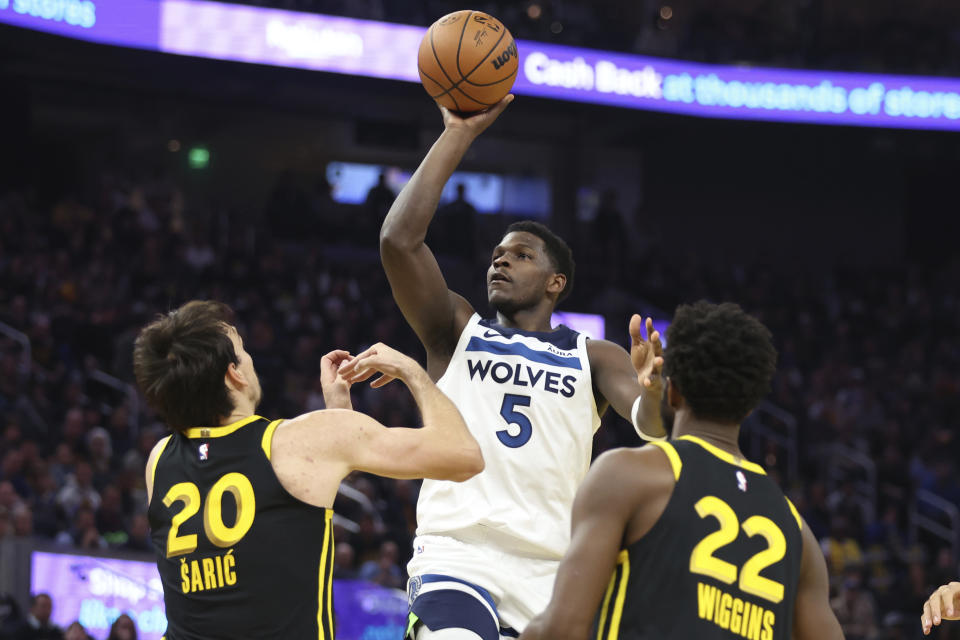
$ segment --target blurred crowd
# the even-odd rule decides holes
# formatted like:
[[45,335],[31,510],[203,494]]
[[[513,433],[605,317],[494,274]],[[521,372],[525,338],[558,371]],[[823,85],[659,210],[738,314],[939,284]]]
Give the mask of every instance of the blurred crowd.
[[[118,169],[90,179],[84,189],[47,201],[29,190],[0,194],[0,506],[0,538],[27,538],[78,549],[150,552],[143,473],[147,454],[166,430],[132,392],[131,350],[138,329],[156,314],[194,298],[215,298],[231,304],[263,386],[262,416],[287,417],[323,407],[318,365],[321,355],[334,347],[357,351],[380,340],[422,359],[422,349],[394,304],[376,252],[376,230],[394,194],[374,191],[363,206],[334,203],[322,178],[309,190],[281,178],[264,212],[238,212],[188,200],[174,182],[162,176],[135,178]],[[783,447],[769,445],[761,462],[779,478],[823,546],[831,574],[833,603],[849,638],[915,638],[922,603],[934,587],[960,575],[950,542],[909,526],[913,512],[940,523],[940,513],[915,505],[918,489],[960,508],[956,423],[960,412],[960,261],[890,270],[791,273],[788,265],[707,264],[693,256],[664,256],[652,242],[642,251],[626,251],[625,219],[608,197],[595,217],[571,237],[578,268],[576,288],[565,309],[605,314],[611,339],[621,341],[633,300],[641,299],[664,310],[701,298],[736,301],[771,327],[781,356],[771,402],[796,417],[800,444],[798,477],[787,474]],[[336,577],[369,580],[385,586],[404,588],[419,484],[354,474],[345,481],[336,505]],[[481,309],[487,247],[465,252],[459,225],[441,223],[432,242],[452,288],[463,292]],[[354,406],[390,426],[417,424],[418,415],[405,389],[397,383],[378,390],[354,388]],[[595,442],[595,454],[611,447],[638,444],[630,425],[609,414]],[[874,463],[838,471],[829,461],[837,448]],[[43,616],[36,597],[19,624]]]
[[704,2],[697,0],[640,0],[628,3],[616,0],[526,0],[522,2],[488,1],[469,6],[447,0],[424,0],[400,3],[383,0],[222,0],[269,7],[427,26],[447,13],[466,8],[483,10],[499,18],[517,38],[649,55],[675,57],[706,62],[916,74],[949,75],[960,72],[960,18],[956,4],[945,0],[924,0],[908,4],[862,0],[782,0],[778,2],[731,0]]

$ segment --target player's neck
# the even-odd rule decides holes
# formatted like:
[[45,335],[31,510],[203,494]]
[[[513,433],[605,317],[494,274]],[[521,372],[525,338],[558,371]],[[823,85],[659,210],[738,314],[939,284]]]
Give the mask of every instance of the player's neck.
[[229,416],[221,421],[221,426],[232,424],[248,417],[254,415],[256,408],[253,402],[249,398],[233,392],[234,409]]
[[552,314],[552,309],[543,309],[539,308],[527,309],[518,311],[508,316],[501,312],[497,311],[497,323],[505,327],[522,331],[543,332],[548,332],[553,330],[550,319]]
[[745,457],[740,450],[738,441],[740,429],[739,425],[734,426],[721,424],[715,422],[700,420],[688,413],[677,413],[674,423],[673,432],[673,438],[678,438],[685,435],[694,436],[729,453],[741,458]]

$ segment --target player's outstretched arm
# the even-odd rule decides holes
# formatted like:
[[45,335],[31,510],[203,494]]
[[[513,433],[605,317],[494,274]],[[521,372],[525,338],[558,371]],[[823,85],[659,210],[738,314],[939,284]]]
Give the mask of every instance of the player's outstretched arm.
[[342,479],[355,470],[396,478],[427,478],[463,481],[483,470],[484,462],[479,446],[468,430],[459,412],[416,362],[385,345],[378,343],[339,368],[339,375],[349,384],[365,380],[377,372],[383,374],[370,386],[379,387],[395,379],[401,379],[411,391],[421,411],[424,424],[422,428],[387,427],[367,415],[346,409],[330,409],[308,413],[280,424],[269,443],[264,442],[264,449],[281,483],[292,495],[309,504],[321,507],[332,507]]
[[[397,197],[383,222],[380,234],[380,252],[385,271],[400,309],[427,349],[429,358],[451,354],[458,337],[473,311],[469,304],[461,297],[448,291],[447,285],[434,256],[425,243],[427,230],[437,208],[443,188],[475,138],[490,125],[512,100],[512,95],[488,110],[466,118],[461,117],[442,107],[445,129],[410,180]],[[430,361],[431,373],[439,376]]]
[[960,582],[954,581],[941,586],[933,592],[924,605],[921,620],[923,635],[929,635],[933,626],[940,625],[943,620],[960,620]]
[[825,559],[817,541],[807,524],[803,522],[802,534],[803,546],[800,575],[795,602],[793,640],[842,640],[844,636],[842,629],[829,603],[829,581]]
[[[520,640],[586,640],[617,563],[625,530],[638,504],[650,498],[651,492],[656,491],[657,482],[647,482],[656,475],[652,470],[659,464],[668,485],[673,485],[673,473],[665,456],[651,447],[643,450],[618,449],[602,454],[591,467],[577,493],[573,508],[571,544],[560,565],[550,602],[544,612],[534,618],[520,636]],[[648,469],[647,478],[638,478],[637,468]]]
[[621,416],[632,423],[640,436],[646,439],[662,439],[667,435],[663,425],[660,407],[663,390],[661,372],[663,364],[663,351],[659,333],[653,327],[653,322],[650,317],[645,320],[647,338],[643,338],[642,329],[645,321],[636,313],[630,320],[631,349],[629,354],[617,344],[602,340],[592,340],[588,342],[591,370],[596,388],[604,400]]
[[377,372],[382,375],[370,385],[376,389],[398,378],[410,389],[424,420],[422,428],[384,428],[370,418],[354,420],[351,436],[344,439],[344,458],[351,470],[359,470],[399,478],[428,477],[438,479],[463,481],[483,470],[484,464],[479,445],[470,433],[460,413],[450,399],[439,390],[426,373],[414,360],[379,342],[340,368],[341,375],[351,384],[367,380]]

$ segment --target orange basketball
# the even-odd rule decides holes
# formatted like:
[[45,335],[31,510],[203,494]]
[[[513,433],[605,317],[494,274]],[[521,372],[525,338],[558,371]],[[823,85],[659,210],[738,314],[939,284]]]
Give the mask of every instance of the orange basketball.
[[444,107],[460,112],[473,112],[485,109],[495,104],[508,94],[516,78],[518,67],[518,50],[512,35],[499,20],[483,12],[467,10],[461,10],[442,17],[429,28],[420,45],[418,57],[418,65],[421,81],[428,94]]

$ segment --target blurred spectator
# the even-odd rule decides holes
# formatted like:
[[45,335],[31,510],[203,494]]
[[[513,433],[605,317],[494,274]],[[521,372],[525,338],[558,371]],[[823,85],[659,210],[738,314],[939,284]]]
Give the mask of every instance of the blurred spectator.
[[17,493],[12,483],[8,481],[2,481],[0,484],[0,508],[5,509],[8,513],[12,511],[22,504],[22,501],[20,497]]
[[138,513],[133,516],[128,538],[123,545],[124,549],[132,551],[151,552],[153,549],[150,537],[149,523],[146,514],[142,513]]
[[62,545],[70,545],[82,549],[105,549],[108,545],[96,528],[94,510],[87,505],[83,505],[76,510],[71,528],[57,535],[55,542]]
[[94,510],[98,509],[101,503],[101,497],[93,486],[93,471],[91,465],[83,460],[75,464],[75,472],[68,477],[64,487],[58,492],[57,502],[63,511],[69,516],[75,513],[80,507],[85,506]]
[[47,593],[38,593],[31,597],[29,611],[15,637],[19,640],[63,640],[63,631],[50,620],[53,608],[52,598]]
[[104,427],[96,426],[88,431],[86,441],[90,464],[93,471],[93,486],[100,492],[110,480],[113,472],[112,461],[113,453],[110,434]]
[[23,622],[20,606],[11,593],[0,592],[0,637],[4,640],[16,640],[16,635],[19,631]]
[[91,636],[89,636],[81,623],[77,622],[72,622],[67,628],[64,634],[64,640],[92,640]]
[[381,171],[378,177],[377,183],[368,191],[365,201],[365,206],[368,212],[371,216],[370,220],[376,221],[377,229],[383,220],[394,201],[396,196],[387,183],[386,171]]
[[382,542],[377,559],[365,562],[361,567],[359,573],[359,578],[370,581],[385,587],[394,588],[403,588],[405,581],[398,565],[399,551],[396,542],[389,540]]
[[121,614],[114,622],[110,628],[109,634],[106,640],[137,640],[138,636],[136,627],[134,622],[130,616],[126,614]]
[[431,246],[435,246],[437,251],[450,255],[471,263],[475,260],[477,236],[477,211],[467,198],[465,184],[459,182],[456,186],[456,196],[454,200],[440,206],[430,228],[430,234],[436,239]]
[[13,534],[15,537],[26,538],[32,537],[34,533],[33,522],[33,514],[30,507],[26,504],[22,504],[14,509],[12,516],[13,526]]
[[122,508],[121,495],[118,487],[112,484],[106,486],[103,491],[101,504],[96,513],[96,526],[108,543],[115,546],[124,544],[127,538],[124,514]]
[[860,566],[863,561],[863,555],[859,543],[850,535],[849,521],[845,514],[834,514],[831,520],[829,535],[822,542],[823,551],[827,560],[830,571],[833,575],[840,575],[849,566]]
[[357,579],[357,571],[355,567],[355,554],[352,546],[346,542],[340,542],[336,544],[335,557],[335,561],[333,575],[334,579]]
[[833,608],[842,627],[847,640],[871,640],[878,637],[877,608],[873,596],[863,588],[862,579],[862,570],[859,566],[850,565],[844,570],[843,581],[838,594],[831,602]]

